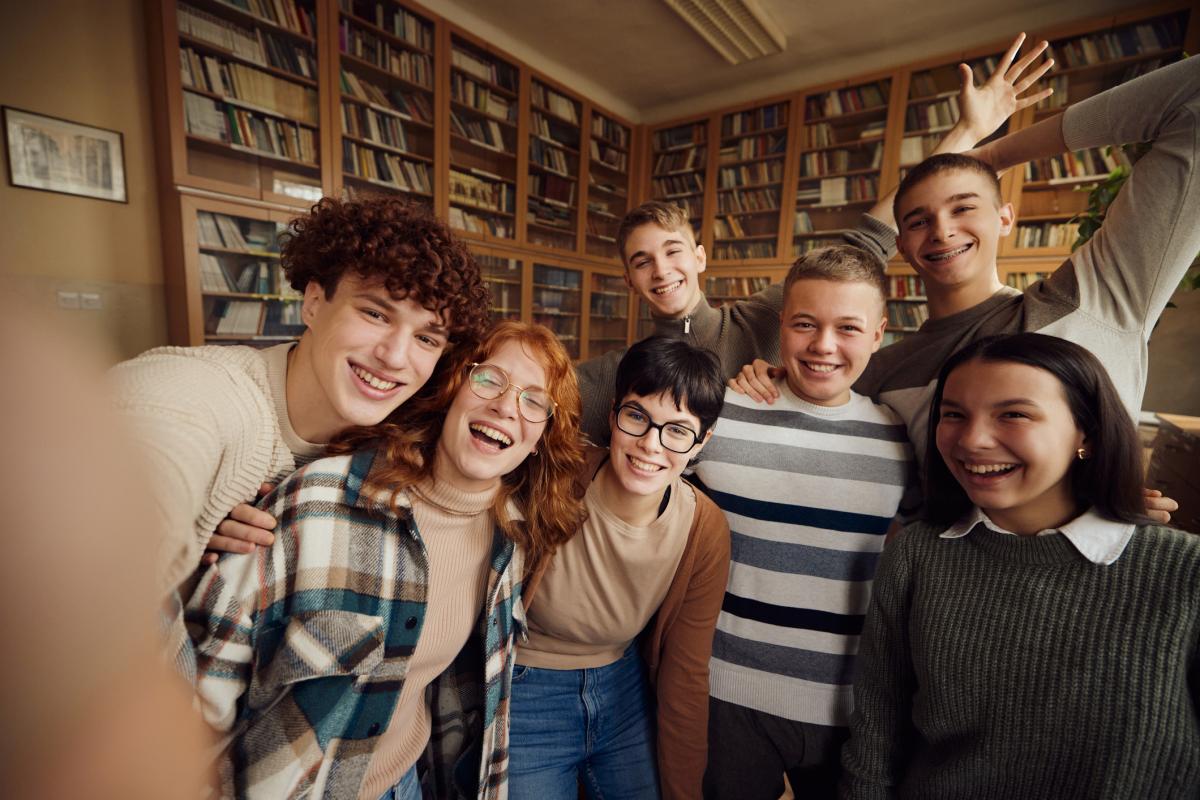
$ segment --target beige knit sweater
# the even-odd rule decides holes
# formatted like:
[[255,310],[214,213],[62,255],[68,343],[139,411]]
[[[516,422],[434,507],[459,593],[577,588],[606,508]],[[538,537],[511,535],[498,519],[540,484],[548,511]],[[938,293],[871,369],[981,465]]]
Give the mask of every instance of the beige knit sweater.
[[276,482],[321,453],[322,446],[299,439],[288,419],[285,388],[288,355],[292,342],[263,350],[240,346],[170,347],[154,349],[111,369],[115,404],[136,443],[144,453],[157,516],[159,550],[158,573],[164,594],[172,592],[194,571],[215,528],[238,503],[253,501],[261,482]]

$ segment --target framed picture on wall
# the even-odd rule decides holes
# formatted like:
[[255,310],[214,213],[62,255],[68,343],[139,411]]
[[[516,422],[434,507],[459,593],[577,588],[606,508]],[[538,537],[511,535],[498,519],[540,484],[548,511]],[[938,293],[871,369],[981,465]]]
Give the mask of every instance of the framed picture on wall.
[[3,114],[10,183],[15,186],[69,194],[125,203],[127,199],[123,152],[123,138],[121,133],[4,106]]

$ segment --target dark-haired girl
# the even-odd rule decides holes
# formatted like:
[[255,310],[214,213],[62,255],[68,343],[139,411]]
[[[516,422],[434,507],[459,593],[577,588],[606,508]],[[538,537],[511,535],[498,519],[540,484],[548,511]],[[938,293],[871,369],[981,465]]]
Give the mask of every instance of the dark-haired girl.
[[1140,452],[1134,427],[1103,367],[1087,350],[1063,339],[1026,333],[979,341],[954,356],[941,371],[930,415],[930,459],[926,481],[929,522],[911,526],[886,549],[878,572],[859,656],[851,739],[844,752],[844,796],[855,798],[1194,798],[1200,795],[1200,655],[1200,537],[1145,523]]
[[579,479],[589,517],[577,534],[533,573],[524,590],[530,638],[518,648],[511,706],[510,789],[513,800],[575,800],[581,782],[589,798],[698,798],[706,759],[709,655],[729,568],[729,528],[716,504],[681,479],[681,472],[707,441],[723,404],[724,386],[716,356],[679,340],[653,336],[631,347],[618,365],[609,450],[592,449]]

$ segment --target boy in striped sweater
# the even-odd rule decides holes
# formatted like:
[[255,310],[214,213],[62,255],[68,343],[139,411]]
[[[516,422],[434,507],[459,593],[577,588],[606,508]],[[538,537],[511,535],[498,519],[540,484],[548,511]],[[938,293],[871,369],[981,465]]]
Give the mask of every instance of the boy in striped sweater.
[[876,565],[887,532],[912,478],[912,452],[900,417],[850,389],[880,346],[886,321],[884,264],[858,247],[836,246],[813,251],[796,261],[785,280],[779,345],[787,374],[774,405],[761,405],[732,390],[696,471],[705,491],[727,515],[732,537],[730,576],[714,638],[710,672],[709,760],[705,783],[705,797],[774,800],[782,793],[784,772],[801,797],[835,797],[841,746],[847,736],[854,659]]

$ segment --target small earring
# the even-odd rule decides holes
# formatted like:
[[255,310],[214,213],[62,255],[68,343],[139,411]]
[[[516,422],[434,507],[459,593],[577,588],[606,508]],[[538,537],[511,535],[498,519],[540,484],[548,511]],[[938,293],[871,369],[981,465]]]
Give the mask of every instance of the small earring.
[[1090,457],[1090,453],[1085,448],[1081,447],[1077,449],[1076,453],[1079,460],[1085,460]]
[[532,457],[533,456],[537,456],[538,455],[538,451],[537,449],[533,449],[531,452]]

